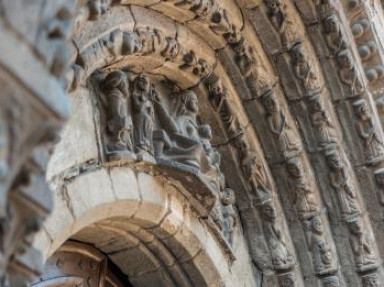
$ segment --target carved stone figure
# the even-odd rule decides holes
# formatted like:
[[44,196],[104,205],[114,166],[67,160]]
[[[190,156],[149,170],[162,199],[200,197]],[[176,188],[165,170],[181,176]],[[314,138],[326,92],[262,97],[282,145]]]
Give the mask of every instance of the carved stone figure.
[[374,172],[375,180],[376,183],[379,188],[379,190],[377,193],[379,202],[383,207],[384,205],[384,168],[380,168]]
[[366,164],[371,165],[377,164],[384,160],[384,143],[374,117],[370,111],[368,106],[365,100],[361,99],[353,103],[355,114],[358,120],[355,124],[357,132],[364,143],[364,150],[365,160]]
[[222,86],[221,80],[218,79],[208,87],[210,92],[209,97],[210,101],[215,110],[218,112],[222,122],[224,125],[228,135],[231,138],[235,137],[243,132],[243,128],[241,124],[238,119],[236,110],[235,103],[231,101],[228,90]]
[[325,277],[323,280],[323,286],[326,287],[338,287],[340,286],[339,279],[337,276],[328,276],[330,277]]
[[105,14],[111,4],[112,0],[91,0],[88,2],[88,6],[90,10],[90,20],[97,20],[99,19],[101,15]]
[[376,273],[372,273],[362,276],[362,281],[363,287],[378,287],[382,286],[382,283],[378,274]]
[[266,3],[268,10],[270,19],[273,25],[276,30],[280,35],[281,41],[284,48],[289,49],[300,39],[298,28],[295,24],[295,21],[288,12],[286,5],[283,0],[267,0]]
[[331,170],[329,177],[332,188],[336,191],[338,195],[341,212],[343,217],[347,218],[353,215],[360,213],[359,205],[356,199],[356,193],[354,184],[348,167],[344,162],[342,158],[339,150],[335,149],[328,149],[325,154],[327,158],[328,164]]
[[245,178],[249,185],[255,198],[256,203],[259,203],[271,197],[272,193],[269,187],[267,175],[264,167],[260,159],[256,153],[251,150],[248,142],[242,137],[238,141],[237,146],[238,144],[239,152],[241,169]]
[[352,95],[358,95],[362,94],[365,89],[362,80],[361,76],[354,60],[351,53],[347,48],[338,53],[337,58],[337,62],[339,66],[339,74],[341,82],[349,88]]
[[321,87],[319,76],[319,72],[316,66],[312,62],[304,48],[304,43],[296,43],[291,50],[291,54],[293,59],[293,66],[295,74],[302,86],[306,90],[306,95],[310,96],[319,91]]
[[309,218],[318,213],[319,209],[319,203],[316,197],[315,192],[306,172],[305,172],[302,161],[299,157],[292,157],[286,161],[286,167],[289,175],[288,180],[288,185],[292,193],[292,197],[298,214],[301,219],[305,219]]
[[317,145],[321,150],[332,145],[335,145],[339,143],[339,136],[336,128],[333,123],[329,113],[326,108],[324,103],[324,99],[322,97],[320,93],[309,98],[308,101],[310,112],[310,120],[312,125],[316,131]]
[[377,262],[378,264],[376,257],[375,252],[369,239],[367,234],[364,230],[363,225],[363,219],[360,216],[347,223],[351,234],[350,237],[350,242],[353,253],[354,254],[355,264],[358,271],[364,271],[369,270],[372,268],[376,268]]
[[146,154],[153,155],[153,139],[154,111],[152,102],[153,100],[153,88],[148,77],[144,75],[140,75],[135,78],[133,82],[132,97],[133,109],[132,107],[134,121],[135,149],[138,154]]
[[136,32],[123,32],[122,39],[122,55],[129,55],[138,54],[142,52],[143,50],[143,45],[142,41],[139,36]]
[[300,149],[300,144],[296,134],[292,128],[287,121],[285,111],[281,107],[273,90],[271,90],[262,97],[262,102],[266,111],[268,123],[271,131],[276,137],[277,139],[279,150],[283,153],[284,157],[288,158],[288,157],[298,153]]
[[166,40],[164,35],[163,32],[158,29],[152,29],[148,27],[144,28],[139,28],[135,30],[141,40],[142,44],[142,54],[145,55],[153,53],[161,53],[163,50],[166,44]]
[[108,74],[102,85],[106,99],[107,121],[107,130],[109,137],[109,141],[107,145],[107,152],[111,155],[125,156],[125,154],[129,155],[133,151],[132,136],[133,125],[131,116],[129,110],[130,93],[129,88],[129,82],[125,73],[121,71],[115,71]]
[[279,287],[296,287],[296,281],[294,272],[289,272],[284,274],[278,275],[278,279]]
[[312,254],[313,258],[315,272],[319,275],[323,276],[323,275],[332,273],[336,271],[336,267],[334,266],[334,262],[331,248],[329,243],[326,238],[323,224],[319,216],[314,216],[307,224],[306,228],[308,232],[307,233],[308,244]]
[[224,224],[223,233],[225,237],[228,241],[230,245],[233,245],[233,236],[235,225],[236,227],[237,217],[236,212],[234,207],[235,201],[235,194],[233,190],[229,188],[225,188],[220,194],[221,201],[222,205],[222,211],[224,220]]
[[261,209],[261,213],[264,220],[265,226],[265,234],[269,247],[274,267],[277,270],[285,270],[293,268],[295,261],[293,256],[289,252],[287,248],[284,236],[282,232],[281,228],[277,222],[277,214],[275,205],[273,199],[270,199],[262,203]]
[[326,17],[323,21],[324,29],[325,31],[327,44],[329,48],[331,53],[334,55],[336,55],[343,50],[347,49],[348,45],[348,41],[347,41],[342,29],[342,26],[338,17],[338,15],[333,13]]

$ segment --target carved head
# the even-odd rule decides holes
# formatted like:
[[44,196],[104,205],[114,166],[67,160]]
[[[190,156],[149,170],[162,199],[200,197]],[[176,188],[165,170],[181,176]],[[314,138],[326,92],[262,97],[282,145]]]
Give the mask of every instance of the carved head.
[[231,205],[235,204],[235,195],[234,191],[230,188],[225,188],[221,193],[220,198],[221,196],[221,201],[224,206]]
[[273,89],[270,89],[262,98],[262,102],[267,114],[272,114],[276,113],[280,110],[280,106],[275,93]]
[[109,73],[103,83],[103,86],[105,90],[109,90],[118,89],[124,94],[128,93],[129,86],[129,82],[125,73],[119,70]]
[[353,68],[354,64],[354,61],[351,52],[347,49],[346,49],[342,51],[337,55],[337,62],[340,67],[349,69]]
[[370,274],[363,276],[362,283],[363,281],[363,287],[378,287],[380,286],[380,282],[379,275],[376,273],[372,273],[374,274]]
[[282,287],[295,287],[295,277],[293,272],[292,272],[290,273],[289,273],[282,275],[279,276],[279,286]]
[[238,43],[243,40],[244,40],[242,36],[240,31],[234,26],[233,25],[231,31],[225,34],[225,37],[228,43],[230,44],[234,44]]
[[221,80],[219,77],[218,79],[209,86],[209,90],[211,95],[217,96],[222,95],[224,91]]
[[312,218],[311,223],[313,232],[319,234],[323,234],[324,230],[324,228],[320,217],[318,216],[316,216]]
[[291,51],[292,51],[293,54],[296,62],[298,63],[302,63],[307,61],[307,56],[305,52],[304,45],[303,43],[298,43],[296,44],[295,44]]
[[324,265],[330,265],[332,261],[332,256],[331,249],[328,243],[326,241],[319,244],[319,248],[321,260]]
[[198,126],[198,131],[199,135],[202,139],[211,140],[212,140],[212,131],[210,125],[206,124]]
[[169,59],[175,58],[179,52],[179,45],[177,41],[174,38],[170,37],[166,37],[166,48],[162,51],[161,55],[166,58]]
[[376,183],[378,186],[383,188],[384,186],[384,168],[379,168],[381,169],[376,170],[374,173]]
[[279,8],[283,5],[282,4],[280,0],[270,0],[266,1],[266,2],[268,9],[269,7],[270,13],[274,14],[278,13],[281,8]]
[[183,97],[185,98],[185,106],[187,110],[195,114],[197,114],[199,110],[198,105],[198,101],[197,96],[193,91],[189,90],[188,90],[183,93]]
[[263,216],[265,220],[270,221],[275,221],[277,217],[277,214],[275,206],[273,200],[269,200],[265,202],[264,202],[261,209],[262,216]]
[[286,161],[286,167],[289,174],[294,177],[302,177],[304,174],[304,170],[302,162],[300,158],[298,157],[292,157]]
[[323,279],[324,287],[338,287],[340,286],[339,282],[339,278],[335,276],[329,276],[331,277],[327,277]]
[[145,93],[149,93],[151,89],[151,85],[150,80],[146,75],[142,74],[138,76],[137,76],[134,81],[134,89]]
[[344,166],[343,160],[339,151],[340,150],[335,149],[331,149],[326,151],[326,155],[329,167],[335,170],[338,170],[343,168]]
[[355,235],[360,236],[363,234],[363,223],[361,218],[357,218],[352,221],[348,222],[348,226],[351,233]]
[[366,101],[364,99],[360,99],[353,103],[354,111],[356,116],[362,120],[366,120],[366,119],[370,118],[370,111]]
[[311,111],[323,111],[325,109],[324,104],[324,100],[320,94],[318,94],[311,97],[310,97],[308,101],[309,105]]
[[337,15],[335,14],[331,14],[325,18],[324,23],[325,32],[329,34],[330,33],[338,32],[340,29],[339,24],[339,20]]

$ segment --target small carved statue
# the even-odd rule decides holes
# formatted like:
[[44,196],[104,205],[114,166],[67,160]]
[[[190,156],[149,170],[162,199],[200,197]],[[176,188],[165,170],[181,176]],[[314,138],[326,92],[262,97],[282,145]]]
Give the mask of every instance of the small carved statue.
[[340,286],[339,279],[337,276],[328,276],[323,279],[323,283],[324,287],[338,287]]
[[362,78],[352,56],[350,50],[345,49],[338,53],[337,58],[337,62],[340,68],[339,73],[340,79],[342,83],[350,88],[350,92],[354,95],[359,95],[363,93],[365,89],[362,80]]
[[375,255],[375,251],[373,249],[370,241],[367,234],[364,230],[363,225],[363,219],[359,217],[347,223],[351,234],[350,238],[350,242],[352,250],[354,254],[356,268],[361,271],[369,270],[372,265],[375,266],[377,263],[377,259]]
[[229,188],[225,188],[220,194],[221,199],[223,216],[224,220],[224,228],[223,233],[225,237],[228,241],[230,245],[233,245],[233,239],[234,229],[236,225],[237,219],[237,217],[236,212],[234,207],[235,201],[235,195],[233,190]]
[[346,38],[343,33],[341,26],[342,28],[342,26],[338,17],[338,15],[333,13],[326,17],[323,21],[327,44],[329,48],[331,53],[334,55],[336,55],[343,50],[347,49],[347,47],[348,47]]
[[238,144],[240,155],[240,161],[241,169],[245,178],[250,186],[253,194],[256,198],[257,203],[261,202],[272,196],[272,192],[268,186],[268,178],[264,167],[260,159],[256,153],[251,150],[249,144],[244,137],[241,137],[238,142]]
[[384,206],[384,168],[380,168],[374,172],[375,180],[376,183],[379,188],[378,195],[378,200],[381,205]]
[[326,155],[327,159],[331,172],[329,176],[331,185],[338,195],[340,206],[341,211],[343,216],[346,217],[360,213],[360,209],[356,197],[355,187],[352,180],[349,169],[344,162],[341,156],[340,151],[335,148],[326,151]]
[[125,73],[121,71],[115,71],[108,74],[102,85],[106,97],[107,121],[107,129],[109,136],[109,142],[107,146],[108,153],[119,153],[127,151],[129,152],[133,152],[132,137],[132,132],[133,128],[132,119],[129,110],[130,93],[129,90],[129,82]]
[[364,142],[364,150],[365,160],[367,164],[372,165],[377,164],[383,160],[384,160],[384,144],[380,134],[379,128],[377,125],[374,117],[370,111],[368,106],[365,100],[361,99],[353,103],[355,114],[358,119],[355,125],[357,130],[360,137]]
[[382,283],[378,274],[376,273],[372,273],[362,276],[362,279],[363,287],[378,287],[382,286]]
[[285,270],[289,269],[293,267],[295,263],[293,256],[288,252],[285,240],[284,235],[281,230],[277,223],[277,214],[275,206],[273,199],[270,199],[262,203],[261,212],[262,216],[264,220],[265,226],[265,233],[268,243],[274,267],[278,270]]
[[296,281],[294,272],[288,272],[290,273],[283,274],[278,276],[279,287],[296,287]]
[[310,111],[310,120],[313,126],[316,131],[317,140],[317,144],[320,149],[323,149],[331,145],[335,145],[339,143],[339,136],[336,128],[333,123],[329,113],[326,108],[324,103],[324,99],[322,97],[320,93],[309,98],[308,102]]
[[153,155],[153,138],[152,138],[154,123],[153,94],[153,88],[148,77],[144,75],[139,75],[134,79],[133,86],[132,96],[133,108],[133,114],[135,130],[135,148],[137,153],[142,154],[146,154]]
[[319,209],[319,204],[317,199],[313,188],[306,172],[303,166],[302,161],[299,157],[292,157],[286,161],[286,166],[289,176],[288,180],[288,184],[292,193],[293,201],[296,207],[298,214],[301,219],[305,219],[309,218],[318,213]]
[[335,271],[335,267],[331,265],[333,265],[333,260],[331,248],[325,237],[325,231],[320,216],[314,216],[307,224],[309,225],[306,228],[308,231],[307,239],[308,237],[308,244],[312,254],[315,267],[315,272],[319,275],[323,275]]
[[283,0],[265,0],[269,11],[269,16],[272,23],[277,32],[280,34],[281,41],[284,48],[289,49],[291,48],[293,44],[297,42],[300,38],[298,28],[295,24],[296,23],[292,18],[290,14],[288,13],[286,5]]
[[217,79],[214,83],[209,86],[209,92],[210,90],[209,99],[215,110],[218,112],[221,119],[226,129],[228,136],[232,138],[242,133],[243,132],[243,128],[237,116],[237,112],[235,112],[236,106],[235,108],[235,103],[231,101],[229,94],[227,89],[223,88],[222,84],[220,79]]
[[305,50],[303,43],[296,43],[291,50],[291,54],[293,58],[293,66],[295,74],[299,81],[300,81],[306,92],[307,96],[310,96],[319,91],[321,88],[318,69],[312,62]]
[[297,136],[295,132],[289,124],[287,120],[285,112],[281,107],[273,90],[271,90],[262,97],[262,102],[264,107],[266,111],[268,123],[271,131],[277,138],[278,144],[280,150],[286,158],[296,154],[300,151],[300,144]]

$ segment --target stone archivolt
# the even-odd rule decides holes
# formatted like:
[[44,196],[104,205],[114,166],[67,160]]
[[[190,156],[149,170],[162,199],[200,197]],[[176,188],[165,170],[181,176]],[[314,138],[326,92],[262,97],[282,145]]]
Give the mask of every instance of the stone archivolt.
[[[258,230],[245,230],[252,260],[258,268],[256,276],[273,271],[272,286],[383,286],[382,273],[379,250],[384,233],[380,229],[375,234],[372,229],[379,225],[370,218],[383,206],[383,175],[384,153],[383,132],[371,95],[381,89],[382,57],[366,7],[358,1],[349,1],[344,9],[338,1],[298,2],[297,7],[290,1],[237,1],[253,8],[240,10],[234,2],[207,0],[185,1],[134,1],[92,0],[80,3],[72,35],[72,55],[63,47],[63,38],[69,31],[71,13],[65,5],[59,7],[38,37],[37,54],[49,73],[61,81],[60,77],[70,57],[71,67],[67,74],[67,89],[75,96],[81,88],[90,91],[99,149],[99,157],[90,159],[98,164],[96,169],[130,167],[145,173],[172,178],[180,185],[186,199],[214,236],[229,265],[237,260],[238,233],[243,220],[245,225],[261,223]],[[14,169],[12,143],[20,132],[15,108],[1,108],[0,173],[3,253],[5,266],[17,249],[28,249],[31,244],[30,234],[38,229],[41,221],[51,209],[50,204],[37,199],[38,203],[22,233],[23,245],[11,240],[20,227],[19,211],[25,207],[24,198],[31,199],[28,190],[41,183],[44,166],[34,154],[31,160],[23,160],[23,168]],[[53,43],[54,48],[48,52],[43,49],[46,38]],[[44,137],[35,141],[36,146],[48,142]],[[228,162],[233,163],[237,171],[231,174]],[[268,255],[267,265],[260,257],[259,253]],[[70,179],[74,181],[83,176],[80,172]],[[16,261],[10,263],[11,269],[17,269]],[[50,120],[57,125],[59,117]],[[48,134],[52,130],[48,127],[43,130]]]

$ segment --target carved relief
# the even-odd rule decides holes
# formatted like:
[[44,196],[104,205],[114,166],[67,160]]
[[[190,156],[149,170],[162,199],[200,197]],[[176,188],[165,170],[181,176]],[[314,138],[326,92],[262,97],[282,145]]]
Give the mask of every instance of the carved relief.
[[295,264],[295,260],[293,256],[289,253],[282,230],[278,221],[276,208],[273,199],[270,199],[262,203],[261,208],[261,214],[264,220],[265,232],[272,259],[273,264],[275,269],[280,271],[283,270],[288,270],[293,268]]
[[323,20],[323,24],[326,37],[327,44],[330,51],[333,55],[337,55],[340,52],[348,48],[348,41],[342,29],[342,25],[337,14],[334,13],[329,15]]
[[312,62],[308,54],[305,50],[304,43],[298,43],[293,46],[290,52],[292,57],[293,63],[293,67],[296,77],[305,91],[307,96],[310,96],[320,91],[322,89],[319,77],[319,72],[316,66]]
[[270,19],[272,24],[277,32],[279,33],[282,44],[284,48],[289,49],[297,42],[300,40],[301,36],[295,24],[295,21],[290,14],[286,5],[285,0],[265,0],[268,10],[268,15]]
[[317,145],[320,149],[324,149],[330,146],[337,145],[339,142],[339,135],[336,127],[332,121],[331,117],[325,106],[324,100],[321,94],[317,94],[309,98],[308,100],[310,115],[309,115],[311,123],[316,133]]
[[278,281],[279,287],[296,287],[296,280],[293,272],[289,272],[284,274],[278,275]]
[[319,216],[315,216],[307,222],[305,222],[306,226],[308,245],[313,257],[314,267],[316,273],[320,276],[327,274],[333,274],[337,269],[330,245],[326,237],[324,227],[320,217]]
[[326,155],[329,166],[331,170],[329,177],[330,183],[332,187],[336,192],[338,196],[341,211],[343,218],[348,218],[361,212],[356,197],[356,192],[349,168],[344,161],[340,151],[336,149],[331,149],[326,151]]
[[92,20],[97,20],[99,19],[101,15],[105,14],[109,8],[112,2],[112,0],[90,0],[89,2],[88,0],[88,5],[90,13],[89,19]]
[[307,219],[313,216],[319,212],[319,203],[317,198],[315,194],[315,191],[303,165],[302,161],[300,157],[292,157],[286,161],[286,167],[289,175],[288,180],[288,185],[289,189],[292,194],[293,201],[295,205],[298,215],[302,219]]
[[235,201],[235,194],[233,190],[229,188],[225,188],[224,190],[220,192],[220,196],[222,207],[222,212],[224,225],[223,232],[224,237],[225,237],[230,245],[233,245],[234,241],[233,242],[233,237],[234,229],[237,223],[237,215],[236,211],[234,207]]
[[378,186],[379,190],[377,193],[378,200],[381,205],[384,206],[384,168],[380,168],[374,172],[375,181],[377,186]]
[[222,86],[221,80],[217,79],[216,81],[209,86],[209,99],[214,109],[218,113],[225,128],[229,137],[232,138],[242,133],[243,132],[243,128],[240,123],[235,111],[235,103],[231,101],[228,90]]
[[278,101],[274,90],[270,90],[261,99],[267,115],[267,119],[270,130],[275,136],[277,140],[279,149],[285,158],[287,158],[298,153],[300,150],[300,144],[297,136],[295,132],[288,122],[285,111],[281,107]]
[[325,277],[323,280],[323,286],[326,287],[338,287],[340,286],[339,279],[338,277],[334,276],[328,276],[330,277]]
[[353,103],[354,111],[357,118],[357,122],[355,123],[356,129],[360,137],[364,143],[364,150],[365,160],[366,164],[370,165],[374,165],[384,160],[384,144],[381,135],[374,117],[370,111],[368,106],[365,100],[361,99]]
[[260,159],[256,153],[250,150],[248,142],[242,137],[238,142],[241,169],[245,179],[246,180],[255,199],[256,203],[262,202],[271,197],[272,193],[269,187],[269,183],[265,169]]
[[144,75],[138,75],[133,82],[132,97],[132,103],[133,119],[135,131],[135,149],[136,153],[142,156],[146,154],[152,156],[153,154],[153,139],[154,119],[153,96],[154,91],[150,81],[148,77]]
[[376,273],[372,273],[362,276],[362,281],[363,287],[377,287],[381,286],[382,283],[378,274]]
[[361,217],[357,217],[347,223],[350,231],[350,242],[351,246],[354,256],[355,263],[357,271],[361,272],[377,268],[377,264],[378,264],[374,249],[373,248],[372,243],[368,237],[366,230],[364,230],[363,225],[363,220]]
[[108,75],[102,84],[102,87],[104,91],[107,114],[107,132],[109,136],[109,141],[107,145],[107,152],[110,156],[127,157],[131,157],[133,150],[132,138],[133,134],[133,125],[130,110],[129,101],[131,100],[129,82],[125,73],[121,71],[115,71]]
[[348,87],[352,96],[360,95],[364,92],[365,88],[361,76],[351,53],[349,50],[345,49],[338,53],[337,57],[337,61],[339,68],[339,74],[341,82]]

